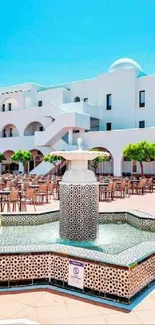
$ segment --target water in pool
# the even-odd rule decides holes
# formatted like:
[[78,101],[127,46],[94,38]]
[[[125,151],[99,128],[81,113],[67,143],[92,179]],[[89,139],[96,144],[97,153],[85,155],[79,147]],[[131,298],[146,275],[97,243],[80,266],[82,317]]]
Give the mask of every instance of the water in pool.
[[119,253],[124,250],[145,241],[155,241],[155,233],[147,231],[142,231],[131,226],[125,223],[114,223],[100,224],[99,227],[98,239],[94,242],[75,242],[63,240],[59,239],[59,222],[54,222],[45,224],[33,226],[13,226],[5,227],[7,226],[0,227],[0,246],[6,245],[9,246],[27,245],[40,244],[56,244],[60,243],[64,244],[97,250],[107,253],[111,254],[115,254]]

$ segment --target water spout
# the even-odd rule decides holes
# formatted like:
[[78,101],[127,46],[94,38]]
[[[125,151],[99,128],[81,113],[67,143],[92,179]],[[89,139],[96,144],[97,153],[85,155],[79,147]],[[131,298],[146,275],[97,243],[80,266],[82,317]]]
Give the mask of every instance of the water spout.
[[83,140],[82,138],[78,138],[77,141],[78,146],[78,150],[80,150],[81,152],[82,148]]

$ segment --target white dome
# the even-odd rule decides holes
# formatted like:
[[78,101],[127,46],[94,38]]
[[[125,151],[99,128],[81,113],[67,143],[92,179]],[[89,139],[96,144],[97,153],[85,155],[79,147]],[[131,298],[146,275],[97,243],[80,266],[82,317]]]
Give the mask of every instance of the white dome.
[[119,71],[117,70],[126,69],[135,69],[136,71],[137,77],[142,76],[140,75],[144,75],[143,74],[142,70],[139,64],[135,61],[131,59],[127,58],[123,58],[121,59],[120,59],[116,61],[110,66],[109,71],[110,72]]

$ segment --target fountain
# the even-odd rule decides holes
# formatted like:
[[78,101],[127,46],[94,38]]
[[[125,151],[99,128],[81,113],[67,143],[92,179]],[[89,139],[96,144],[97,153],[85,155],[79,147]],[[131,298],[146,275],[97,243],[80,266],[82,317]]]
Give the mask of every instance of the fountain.
[[78,150],[72,151],[60,151],[52,153],[52,155],[61,156],[66,159],[70,163],[69,170],[66,171],[60,184],[60,226],[59,230],[60,238],[72,240],[77,241],[91,241],[97,239],[98,227],[99,203],[99,186],[95,176],[94,172],[88,169],[88,161],[92,160],[99,156],[109,156],[107,152],[91,151],[82,150],[82,139],[80,138],[77,140],[78,144]]
[[31,213],[27,212],[8,214],[2,213],[0,220],[1,235],[0,240],[0,288],[15,286],[20,285],[39,286],[54,290],[58,286],[68,293],[76,295],[80,294],[83,298],[96,299],[102,303],[102,299],[112,300],[111,305],[116,301],[123,302],[122,308],[127,308],[137,297],[155,281],[155,217],[151,215],[135,210],[119,211],[108,211],[100,212],[98,199],[99,185],[93,172],[88,169],[88,161],[92,160],[99,156],[108,155],[106,152],[88,151],[82,149],[82,139],[78,139],[78,149],[74,151],[65,151],[51,152],[52,155],[64,157],[69,163],[69,168],[65,173],[60,184],[60,210],[48,210]]

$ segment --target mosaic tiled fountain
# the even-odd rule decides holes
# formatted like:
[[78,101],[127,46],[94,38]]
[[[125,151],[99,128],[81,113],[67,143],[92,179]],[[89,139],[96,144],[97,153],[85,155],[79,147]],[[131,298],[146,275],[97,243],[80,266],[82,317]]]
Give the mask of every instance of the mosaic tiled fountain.
[[107,299],[120,301],[129,304],[144,290],[154,282],[155,278],[155,217],[135,210],[114,212],[98,212],[98,184],[93,173],[87,169],[88,160],[94,159],[99,154],[95,152],[83,151],[79,139],[79,150],[70,152],[63,151],[54,153],[70,161],[70,167],[66,172],[60,185],[60,211],[43,212],[30,214],[26,213],[2,214],[0,230],[0,288],[29,284],[30,286],[42,284],[64,288]]

